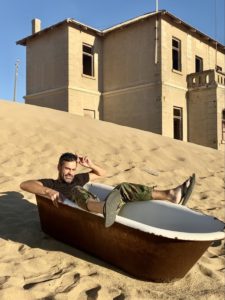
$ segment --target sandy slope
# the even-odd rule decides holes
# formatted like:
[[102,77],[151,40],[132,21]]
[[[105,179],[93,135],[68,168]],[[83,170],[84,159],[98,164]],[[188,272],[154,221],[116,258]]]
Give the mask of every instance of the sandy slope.
[[183,280],[171,283],[154,283],[137,280],[130,277],[114,267],[83,252],[61,243],[44,234],[40,229],[38,214],[34,196],[20,190],[19,185],[22,180],[49,177],[56,177],[56,167],[58,156],[63,152],[70,151],[88,155],[96,163],[107,169],[108,177],[99,181],[108,184],[116,184],[122,181],[127,181],[155,185],[162,189],[177,185],[193,172],[197,173],[197,182],[195,190],[188,206],[224,220],[224,158],[223,153],[212,149],[174,140],[157,135],[100,121],[91,120],[59,111],[22,104],[11,103],[7,101],[0,101],[0,161],[1,165],[0,174],[0,299],[56,299],[118,299],[224,299],[224,283],[225,259],[224,243],[213,244]]

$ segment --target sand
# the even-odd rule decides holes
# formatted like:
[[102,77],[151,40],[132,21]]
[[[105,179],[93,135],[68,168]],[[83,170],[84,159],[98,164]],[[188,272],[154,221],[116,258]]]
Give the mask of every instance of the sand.
[[[86,253],[55,240],[41,231],[35,196],[21,190],[19,185],[23,180],[43,178],[56,178],[57,174],[56,168],[58,156],[63,152],[74,152],[89,156],[94,162],[107,170],[107,177],[97,181],[113,185],[125,181],[154,185],[162,189],[176,186],[195,171],[197,178],[196,187],[187,206],[225,221],[224,208],[224,156],[223,152],[193,144],[175,140],[158,135],[101,121],[92,120],[64,112],[0,100],[0,133],[1,138],[0,149],[1,153],[0,158],[1,167],[0,172],[0,300],[50,299],[55,300],[74,299],[118,299],[224,299],[225,263],[224,241],[212,245],[183,279],[169,283],[155,283],[135,279],[109,264]],[[82,172],[81,166],[78,171]]]

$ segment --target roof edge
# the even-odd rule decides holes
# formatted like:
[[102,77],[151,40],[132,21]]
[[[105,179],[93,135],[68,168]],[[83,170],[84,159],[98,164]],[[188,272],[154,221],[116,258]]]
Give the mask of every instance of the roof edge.
[[77,21],[75,19],[71,18],[67,18],[67,19],[45,28],[39,31],[24,38],[15,42],[18,45],[26,46],[28,40],[30,40],[57,27],[59,27],[65,24],[71,24],[80,27],[86,31],[89,30],[96,33],[97,34],[102,35],[102,31],[96,29],[92,27]]
[[191,32],[196,34],[200,36],[207,42],[207,41],[210,42],[221,49],[225,54],[225,45],[224,45],[208,35],[202,32],[194,27],[183,21],[177,17],[167,11],[162,12],[162,15],[166,15],[170,18],[176,23],[178,24],[182,24],[184,27],[188,28]]
[[61,25],[67,24],[74,25],[80,27],[84,30],[93,32],[99,36],[103,36],[108,33],[121,28],[148,18],[156,15],[167,16],[173,21],[178,24],[182,25],[188,29],[193,33],[196,34],[205,40],[205,42],[208,42],[212,44],[216,47],[221,50],[225,53],[225,45],[217,41],[204,33],[178,18],[172,14],[165,10],[159,10],[142,15],[118,24],[103,30],[99,30],[80,22],[79,22],[72,18],[68,18],[62,21],[33,34],[22,39],[17,41],[16,44],[26,46],[27,42],[28,41],[56,27],[63,26]]
[[151,17],[155,15],[158,15],[165,12],[165,10],[159,10],[158,12],[154,11],[154,12],[147,13],[143,15],[141,15],[132,19],[130,19],[124,22],[122,22],[118,24],[108,28],[102,31],[103,33],[104,34],[112,31],[125,26],[129,25],[133,23],[135,23],[141,20],[143,20],[147,18]]

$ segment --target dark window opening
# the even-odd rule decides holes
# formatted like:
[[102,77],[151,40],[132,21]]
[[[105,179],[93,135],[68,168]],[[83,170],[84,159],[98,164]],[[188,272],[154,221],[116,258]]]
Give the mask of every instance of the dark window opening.
[[83,74],[90,76],[94,76],[94,60],[93,51],[93,47],[88,45],[83,45]]
[[225,108],[222,112],[222,141],[225,141]]
[[181,41],[177,39],[173,38],[172,41],[172,61],[173,69],[176,70],[181,71]]
[[195,56],[195,72],[202,72],[203,70],[203,59],[201,57]]
[[173,110],[173,117],[174,133],[174,139],[183,140],[183,117],[182,108],[176,107],[174,107]]

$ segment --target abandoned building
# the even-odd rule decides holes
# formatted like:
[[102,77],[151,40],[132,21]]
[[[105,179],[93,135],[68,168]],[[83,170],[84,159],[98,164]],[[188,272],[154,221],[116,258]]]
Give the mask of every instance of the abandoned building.
[[165,10],[146,14],[101,31],[71,19],[67,19],[45,29],[41,29],[41,21],[37,19],[32,20],[32,35],[19,40],[17,44],[26,46],[26,89],[25,102],[31,104],[57,109],[88,117],[102,120],[153,132],[161,135],[218,149],[224,149],[225,137],[225,46],[166,11]]

